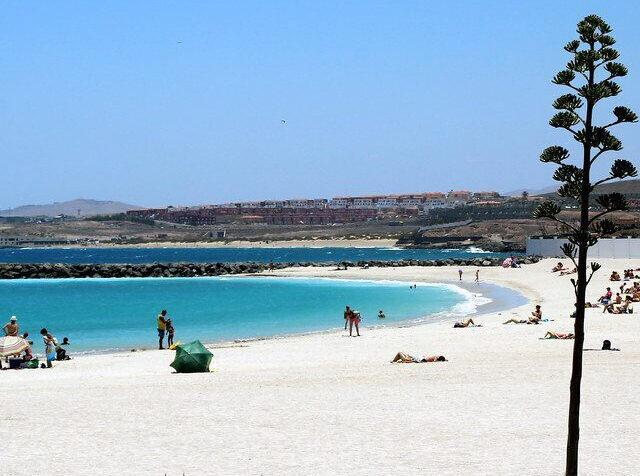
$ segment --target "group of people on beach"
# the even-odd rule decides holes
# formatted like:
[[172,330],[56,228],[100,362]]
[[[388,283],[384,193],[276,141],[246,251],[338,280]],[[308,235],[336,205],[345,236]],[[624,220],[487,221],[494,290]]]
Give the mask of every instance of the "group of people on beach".
[[[16,316],[11,316],[10,320],[2,328],[5,337],[15,337],[23,340],[26,345],[26,347],[16,355],[9,356],[5,356],[6,359],[13,358],[18,358],[22,360],[17,368],[34,368],[38,366],[39,360],[34,357],[32,349],[33,341],[28,340],[29,332],[20,333]],[[63,346],[69,345],[68,337],[64,337],[61,344],[46,328],[41,328],[40,333],[43,340],[46,362],[41,363],[39,367],[46,368],[52,368],[52,361],[58,361],[69,360],[70,358],[67,354],[66,350]],[[0,369],[2,368],[2,364],[0,360]]]

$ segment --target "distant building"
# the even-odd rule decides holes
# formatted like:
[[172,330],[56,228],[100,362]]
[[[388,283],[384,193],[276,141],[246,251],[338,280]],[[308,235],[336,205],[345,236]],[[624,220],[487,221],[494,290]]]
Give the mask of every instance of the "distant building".
[[353,202],[353,198],[351,197],[333,197],[329,202],[329,208],[335,209],[348,208]]
[[453,206],[458,206],[463,205],[471,201],[472,196],[471,192],[467,191],[453,191],[453,190],[447,193],[447,201]]
[[473,199],[475,200],[479,200],[483,201],[488,200],[495,200],[501,198],[499,193],[494,191],[483,191],[479,192],[474,192],[473,195]]
[[398,207],[398,195],[388,195],[386,196],[382,196],[378,197],[376,204],[376,208],[380,210],[385,209],[394,209]]

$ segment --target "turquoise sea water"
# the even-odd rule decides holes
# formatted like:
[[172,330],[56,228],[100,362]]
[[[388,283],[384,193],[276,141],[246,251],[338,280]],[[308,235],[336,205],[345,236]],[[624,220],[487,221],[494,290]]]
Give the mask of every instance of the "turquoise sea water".
[[39,330],[44,326],[60,340],[66,335],[72,344],[68,351],[103,350],[157,345],[156,316],[164,307],[172,319],[176,330],[175,341],[202,340],[206,342],[325,330],[343,326],[343,311],[346,304],[363,313],[363,326],[379,325],[377,314],[381,308],[386,314],[385,324],[417,318],[433,319],[435,315],[453,311],[458,315],[473,308],[468,296],[456,287],[444,285],[419,285],[411,290],[408,283],[295,278],[235,277],[212,277],[208,278],[177,278],[10,280],[0,281],[0,319],[5,323],[12,314],[17,316],[21,332],[28,331],[38,353],[43,353]]

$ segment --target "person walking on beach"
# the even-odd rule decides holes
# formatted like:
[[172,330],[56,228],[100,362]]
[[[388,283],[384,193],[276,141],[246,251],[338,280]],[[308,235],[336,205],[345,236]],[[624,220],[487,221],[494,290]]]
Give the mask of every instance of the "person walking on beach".
[[9,323],[5,324],[2,328],[2,329],[5,334],[5,336],[18,336],[18,329],[17,320],[16,316],[11,316]]
[[462,281],[463,271],[464,270],[460,269],[458,271],[459,277],[459,281]]
[[167,311],[163,309],[157,317],[157,328],[159,340],[159,351],[164,349],[163,345],[163,341],[165,334],[167,321],[166,318]]
[[479,270],[476,270],[475,275],[475,283],[479,284]]
[[172,324],[172,320],[167,318],[166,322],[167,340],[167,345],[169,348],[173,345],[174,341],[174,328]]

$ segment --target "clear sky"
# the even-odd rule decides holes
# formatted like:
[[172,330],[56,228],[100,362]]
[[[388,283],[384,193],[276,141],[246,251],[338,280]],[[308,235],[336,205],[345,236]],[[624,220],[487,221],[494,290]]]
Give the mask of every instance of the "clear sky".
[[[4,2],[0,6],[0,208],[78,198],[112,199],[147,206],[189,204],[270,198],[323,197],[345,194],[410,192],[457,189],[512,189],[550,185],[553,167],[537,161],[541,149],[554,143],[572,144],[567,135],[548,126],[553,98],[568,91],[549,82],[569,59],[563,45],[575,37],[575,23],[588,13],[597,13],[612,25],[622,60],[631,71],[621,82],[623,94],[606,102],[607,110],[620,103],[640,112],[640,1],[374,1],[114,1]],[[638,163],[640,125],[619,127],[617,133],[625,144],[624,157]]]

